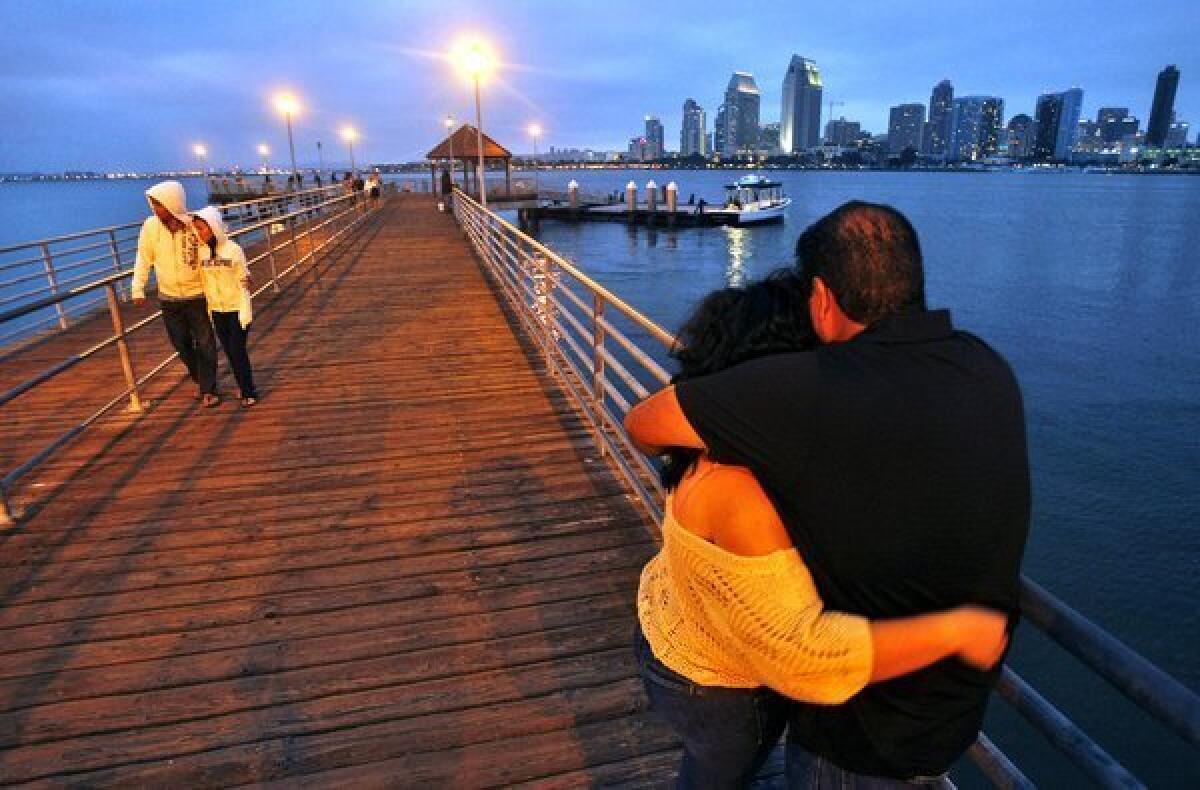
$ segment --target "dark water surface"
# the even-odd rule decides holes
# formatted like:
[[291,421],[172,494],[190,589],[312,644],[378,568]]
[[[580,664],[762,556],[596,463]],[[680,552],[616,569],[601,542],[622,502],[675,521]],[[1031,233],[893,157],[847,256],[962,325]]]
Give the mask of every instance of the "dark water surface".
[[[1026,559],[1027,574],[1194,689],[1200,687],[1200,350],[1200,178],[1055,174],[952,174],[853,172],[793,172],[780,175],[793,202],[785,223],[768,227],[653,230],[616,223],[541,223],[539,238],[669,329],[675,329],[700,296],[717,287],[757,277],[790,262],[795,238],[807,224],[850,198],[893,204],[913,220],[924,246],[930,306],[951,307],[956,323],[984,337],[1013,363],[1026,399],[1034,485],[1034,518]],[[1039,634],[1022,633],[1012,663],[1056,704],[1094,733],[1121,762],[1155,786],[1200,786],[1200,756],[1097,681]],[[680,197],[719,201],[728,173],[587,171],[541,174],[542,184],[562,188],[573,177],[587,191],[622,189],[627,181],[678,182]],[[1079,785],[1084,779],[1032,736],[1023,735],[1001,701],[992,710],[996,739],[1045,786]]]
[[[700,296],[724,284],[757,277],[790,261],[793,242],[806,224],[845,201],[856,198],[891,203],[906,213],[917,227],[925,251],[930,304],[952,308],[956,323],[983,336],[1013,362],[1025,394],[1034,479],[1034,521],[1025,563],[1028,574],[1192,688],[1200,688],[1200,296],[1200,178],[1053,174],[953,174],[850,172],[794,172],[781,175],[793,203],[785,224],[750,229],[716,228],[656,231],[617,224],[541,224],[540,238],[664,326],[674,329]],[[1044,638],[1023,628],[1012,660],[1015,667],[1137,774],[1156,787],[1200,787],[1200,756],[1078,666]],[[0,184],[0,245],[141,218],[146,213],[143,192],[150,182],[122,181],[48,184]],[[1044,787],[1079,787],[1085,780],[1015,718],[1001,701],[993,703],[989,728],[998,742]],[[542,185],[563,188],[572,177],[596,193],[623,188],[627,180],[677,181],[683,201],[692,193],[715,203],[731,174],[706,172],[576,171],[541,174]],[[187,180],[190,204],[202,204],[198,180]]]

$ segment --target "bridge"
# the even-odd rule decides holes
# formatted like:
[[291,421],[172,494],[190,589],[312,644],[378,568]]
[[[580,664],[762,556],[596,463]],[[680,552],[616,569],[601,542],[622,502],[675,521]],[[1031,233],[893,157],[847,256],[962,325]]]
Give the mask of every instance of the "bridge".
[[[197,405],[152,310],[125,301],[135,223],[0,250],[0,273],[40,267],[44,283],[0,312],[0,328],[25,327],[0,356],[0,489],[6,526],[0,528],[0,783],[82,786],[222,786],[247,783],[567,787],[582,785],[659,786],[669,779],[679,755],[671,733],[646,711],[630,648],[638,573],[654,550],[662,495],[649,462],[634,451],[619,425],[624,411],[667,377],[651,352],[671,335],[544,246],[458,192],[454,215],[438,212],[429,195],[393,195],[374,205],[331,188],[226,206],[235,234],[250,252],[258,287],[250,348],[264,400],[249,411],[229,399],[212,411]],[[1022,600],[1029,621],[1192,744],[1200,743],[1200,705],[1192,693],[1028,580]],[[1009,669],[998,692],[1100,786],[1137,787],[1139,781]],[[1033,786],[983,734],[970,755],[998,787]]]

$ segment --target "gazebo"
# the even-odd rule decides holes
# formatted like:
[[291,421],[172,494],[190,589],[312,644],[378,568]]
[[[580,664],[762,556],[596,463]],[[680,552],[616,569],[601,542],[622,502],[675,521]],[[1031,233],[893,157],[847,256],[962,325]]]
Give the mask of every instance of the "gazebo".
[[[426,158],[431,161],[431,173],[434,191],[439,189],[437,168],[450,168],[451,177],[454,178],[454,162],[461,162],[463,166],[463,175],[462,188],[470,194],[468,175],[474,173],[474,187],[473,194],[478,198],[480,179],[478,168],[478,140],[476,127],[468,124],[463,124],[446,138],[429,151]],[[485,133],[483,134],[484,160],[486,168],[488,162],[503,161],[505,173],[505,195],[511,195],[511,152],[497,143]]]

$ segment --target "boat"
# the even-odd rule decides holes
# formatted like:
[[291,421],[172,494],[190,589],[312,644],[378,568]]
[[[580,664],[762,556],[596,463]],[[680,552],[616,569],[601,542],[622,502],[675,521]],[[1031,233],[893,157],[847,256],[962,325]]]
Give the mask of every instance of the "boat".
[[772,181],[761,175],[751,174],[741,178],[732,184],[726,185],[726,201],[722,211],[733,214],[737,225],[747,225],[782,220],[785,212],[791,202],[791,198],[784,196],[781,182]]

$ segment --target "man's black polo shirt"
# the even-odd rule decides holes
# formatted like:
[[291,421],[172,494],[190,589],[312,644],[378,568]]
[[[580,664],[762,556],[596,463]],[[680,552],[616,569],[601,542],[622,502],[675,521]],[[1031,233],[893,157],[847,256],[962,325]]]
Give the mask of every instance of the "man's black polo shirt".
[[[980,339],[952,327],[948,311],[930,311],[884,319],[848,342],[824,346],[814,351],[766,357],[675,387],[684,413],[715,459],[749,467],[771,497],[829,608],[881,619],[927,612],[970,602],[1017,612],[1019,568],[1028,528],[1030,496],[1023,412],[1018,385],[1007,363]],[[980,673],[952,658],[917,673],[869,687],[841,706],[796,705],[790,726],[790,737],[845,769],[860,773],[901,778],[942,773],[976,738],[995,673]]]

